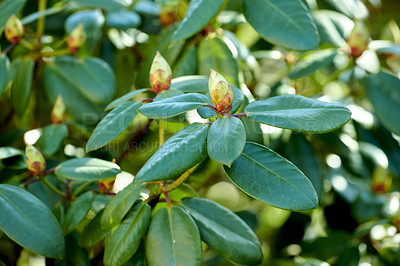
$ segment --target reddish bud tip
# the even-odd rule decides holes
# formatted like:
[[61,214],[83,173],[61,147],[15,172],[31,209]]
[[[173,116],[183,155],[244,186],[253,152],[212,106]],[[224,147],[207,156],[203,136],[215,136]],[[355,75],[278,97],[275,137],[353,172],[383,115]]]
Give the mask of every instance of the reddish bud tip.
[[357,58],[361,56],[364,51],[368,48],[369,40],[370,36],[368,30],[362,22],[356,22],[354,27],[347,41],[348,46],[350,47],[351,55],[353,58]]
[[26,164],[28,169],[33,175],[38,176],[42,175],[44,173],[46,165],[46,162],[43,156],[35,147],[31,145],[27,145],[26,148],[25,152],[26,160]]
[[67,45],[71,53],[74,54],[82,47],[86,40],[86,36],[82,23],[79,23],[78,26],[77,26],[73,29],[68,37],[67,41]]
[[111,191],[115,182],[115,177],[111,177],[111,178],[104,179],[99,181],[99,189],[102,193],[106,193]]
[[64,122],[65,106],[63,99],[61,95],[58,95],[58,96],[55,103],[51,113],[51,120],[52,124],[60,124]]
[[218,112],[222,113],[227,112],[232,108],[233,94],[232,88],[229,85],[225,78],[216,71],[211,69],[210,73],[209,84],[209,89],[211,100]]
[[159,93],[163,91],[168,89],[170,87],[172,76],[170,67],[166,60],[162,57],[160,53],[157,51],[156,55],[154,58],[150,71],[150,84],[153,91],[158,94]]
[[5,27],[5,36],[8,41],[14,44],[17,44],[22,38],[24,34],[24,28],[20,20],[14,15],[12,15],[7,21]]

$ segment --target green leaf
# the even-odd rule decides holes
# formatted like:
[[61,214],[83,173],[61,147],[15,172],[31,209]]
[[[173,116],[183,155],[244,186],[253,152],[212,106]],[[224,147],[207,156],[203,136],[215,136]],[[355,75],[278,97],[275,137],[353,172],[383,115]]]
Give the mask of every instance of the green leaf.
[[65,235],[66,235],[73,231],[80,223],[83,220],[90,209],[94,200],[94,196],[93,192],[89,191],[79,196],[67,212],[65,217],[63,221],[62,227],[64,234]]
[[117,99],[116,99],[110,103],[106,106],[105,111],[107,111],[114,108],[123,103],[131,99],[137,95],[145,91],[147,91],[147,89],[138,89],[140,90],[136,90],[132,91]]
[[240,119],[235,117],[229,116],[231,117],[223,117],[218,119],[212,124],[208,133],[207,146],[207,150],[210,158],[216,161],[226,165],[230,167],[235,160],[239,157],[245,145],[246,141],[246,134],[244,126]]
[[7,85],[7,76],[10,70],[10,62],[7,56],[3,54],[0,54],[0,96],[1,96],[5,89]]
[[64,5],[57,5],[57,6],[43,10],[44,11],[38,11],[30,14],[25,17],[22,18],[21,21],[22,24],[25,25],[29,24],[39,19],[39,18],[49,16],[58,13],[64,9]]
[[129,7],[129,5],[133,2],[129,0],[98,0],[94,1],[90,0],[69,0],[67,1],[72,1],[89,7],[102,8],[107,10],[110,9],[119,9]]
[[103,211],[102,209],[94,218],[84,229],[84,230],[81,234],[79,240],[79,245],[83,246],[84,247],[89,247],[93,246],[97,244],[101,241],[109,234],[110,230],[103,230],[100,223]]
[[25,58],[17,58],[18,62],[16,72],[12,82],[11,95],[12,104],[15,111],[21,117],[25,112],[28,106],[31,91],[33,75],[34,68],[35,62],[31,57],[27,57]]
[[5,0],[0,3],[0,35],[3,31],[6,23],[10,16],[14,14],[18,14],[24,6],[26,2],[26,0]]
[[364,84],[365,85],[367,98],[369,99],[372,104],[379,119],[385,127],[387,127],[391,131],[400,136],[400,122],[397,115],[400,111],[400,93],[399,89],[400,85],[400,81],[397,77],[387,73],[381,71],[379,73],[365,77]]
[[197,73],[197,67],[198,63],[197,58],[197,50],[196,46],[192,45],[191,45],[186,48],[182,54],[175,63],[172,68],[172,78],[190,75],[193,75]]
[[120,222],[128,212],[135,202],[139,195],[139,194],[144,187],[146,183],[131,183],[116,195],[112,199],[107,205],[104,210],[101,221],[101,225],[103,229],[110,229],[116,225],[120,223]]
[[332,62],[334,58],[337,54],[337,49],[324,49],[326,50],[321,50],[309,53],[298,62],[294,66],[289,75],[289,77],[294,79],[310,75],[316,71],[326,66]]
[[106,13],[106,24],[108,27],[122,29],[135,28],[140,24],[141,20],[140,16],[135,12],[131,11],[121,10],[114,10]]
[[190,214],[196,223],[203,241],[216,250],[229,260],[239,264],[260,264],[263,257],[260,243],[251,228],[239,217],[228,209],[210,200],[205,199],[203,198],[194,197],[190,198],[186,198],[182,200],[182,205],[186,211]]
[[268,41],[277,45],[292,49],[301,50],[308,50],[317,48],[319,39],[316,27],[311,17],[307,8],[301,0],[282,0],[278,1],[268,0],[247,0],[243,2],[243,13],[248,21],[260,35]]
[[227,44],[223,40],[219,38],[205,38],[200,42],[197,50],[198,56],[198,71],[200,75],[210,76],[210,69],[213,69],[219,73],[225,78],[227,82],[235,86],[239,86],[239,77],[238,79],[239,72],[238,63]]
[[170,87],[178,89],[185,93],[194,93],[192,92],[205,93],[209,91],[208,85],[209,79],[209,76],[192,75],[190,76],[185,76],[177,78],[172,79]]
[[99,123],[94,130],[87,143],[85,147],[86,152],[94,150],[104,146],[119,136],[129,125],[136,116],[138,112],[138,108],[143,104],[140,102],[128,101],[119,105],[106,115]]
[[317,26],[321,41],[321,43],[325,44],[330,44],[336,47],[342,47],[346,45],[346,40],[349,36],[354,26],[354,22],[346,16],[340,13],[330,10],[317,10],[312,13],[315,22]]
[[0,160],[1,160],[17,156],[23,156],[24,154],[24,152],[18,149],[11,147],[0,147]]
[[318,196],[310,180],[295,166],[290,162],[272,150],[259,144],[247,142],[241,156],[232,164],[231,168],[224,167],[227,174],[232,181],[242,190],[249,195],[260,200],[279,208],[291,210],[308,210],[317,208],[318,204]]
[[307,140],[303,134],[292,134],[290,138],[290,142],[284,145],[287,152],[287,158],[292,162],[309,178],[313,185],[320,199],[324,191],[323,182],[323,175],[319,166],[318,162],[317,157],[313,148]]
[[120,169],[118,165],[114,163],[107,161],[95,158],[77,158],[68,160],[62,163],[56,167],[55,174],[60,177],[75,180],[84,180],[93,181],[100,180],[108,178],[115,176],[120,173]]
[[10,238],[21,246],[41,255],[54,258],[61,258],[64,250],[64,240],[61,228],[56,218],[44,203],[28,192],[15,186],[4,184],[0,184],[0,229]]
[[162,208],[157,211],[152,218],[148,231],[145,243],[146,256],[149,265],[167,265],[182,266],[201,265],[202,259],[202,253],[200,235],[196,225],[192,218],[180,207],[174,206],[170,208]]
[[255,121],[266,124],[278,127],[297,131],[315,133],[323,133],[335,130],[347,123],[351,116],[351,112],[346,107],[336,103],[331,103],[319,101],[297,95],[283,95],[281,96],[273,97],[263,101],[256,101],[249,104],[245,109],[248,118]]
[[77,58],[69,56],[62,56],[56,58],[54,62],[47,64],[44,69],[44,84],[45,90],[50,100],[54,102],[59,94],[62,96],[65,104],[67,113],[78,121],[85,121],[87,117],[93,120],[97,121],[103,109],[94,102],[99,101],[105,103],[111,100],[116,90],[114,74],[107,64],[99,59],[91,58],[87,58],[83,60],[78,60]]
[[207,134],[209,126],[197,122],[186,127],[178,132],[165,142],[153,155],[140,170],[135,177],[134,182],[142,182],[172,179],[177,177],[201,161],[206,157],[206,144]]
[[192,0],[189,5],[186,11],[185,16],[182,22],[179,27],[174,33],[172,40],[172,42],[183,40],[192,36],[198,32],[208,24],[212,18],[214,18],[222,7],[224,3],[224,0]]
[[122,265],[128,261],[136,252],[149,224],[151,215],[151,207],[145,203],[140,203],[135,206],[131,216],[123,221],[124,222],[117,226],[107,238],[106,240],[104,252],[104,265]]
[[173,88],[168,88],[170,89],[160,92],[162,93],[157,94],[155,98],[152,100],[156,101],[159,101],[165,99],[184,94],[183,92],[177,89]]
[[181,95],[146,104],[139,108],[139,111],[144,115],[150,118],[155,119],[160,119],[172,117],[178,115],[205,105],[208,103],[207,97],[201,94],[197,93],[191,93],[187,94]]
[[361,0],[354,0],[350,1],[346,0],[324,0],[325,3],[330,7],[342,13],[351,18],[360,19],[364,19],[368,17],[368,10],[367,8]]
[[68,137],[68,129],[66,125],[62,124],[54,125],[53,124],[47,126],[43,128],[43,132],[38,142],[42,152],[46,155],[51,155],[58,151],[63,142],[66,137]]

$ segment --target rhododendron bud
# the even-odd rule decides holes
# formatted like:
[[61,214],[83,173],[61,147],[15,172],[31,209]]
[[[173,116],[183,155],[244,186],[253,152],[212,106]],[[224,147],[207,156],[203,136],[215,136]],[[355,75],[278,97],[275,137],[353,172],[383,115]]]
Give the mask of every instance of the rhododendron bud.
[[170,86],[172,77],[171,73],[171,69],[169,65],[166,60],[162,57],[160,53],[157,51],[156,55],[154,58],[150,71],[150,82],[152,90],[157,94],[163,91],[168,89]]
[[356,22],[354,27],[348,39],[347,38],[347,43],[351,50],[351,54],[353,58],[357,58],[368,48],[369,40],[369,33],[367,29],[363,23],[361,22]]
[[222,76],[216,71],[212,69],[211,70],[209,81],[209,91],[212,103],[213,103],[216,108],[218,112],[227,112],[232,108],[233,94],[232,88],[230,87],[228,83],[223,76]]
[[56,101],[52,110],[51,116],[51,120],[52,124],[60,124],[64,122],[65,106],[63,99],[61,95],[58,95]]
[[86,37],[84,29],[82,23],[80,23],[73,29],[68,37],[67,42],[68,47],[71,53],[76,53],[83,45],[86,39]]
[[12,15],[7,21],[5,27],[5,36],[8,41],[14,44],[16,44],[22,39],[24,32],[24,28],[20,20],[14,15]]
[[33,175],[38,176],[42,175],[44,173],[46,165],[46,162],[43,156],[35,147],[31,145],[27,145],[26,148],[25,152],[26,160],[26,164],[28,169]]
[[99,181],[99,190],[104,193],[106,193],[111,191],[115,182],[116,177],[112,177],[110,178],[104,179]]

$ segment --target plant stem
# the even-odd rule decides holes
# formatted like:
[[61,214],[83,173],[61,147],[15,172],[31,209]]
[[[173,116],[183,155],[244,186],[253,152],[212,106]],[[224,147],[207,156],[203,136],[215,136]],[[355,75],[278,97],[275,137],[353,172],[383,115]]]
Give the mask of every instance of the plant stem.
[[158,121],[159,127],[159,146],[161,146],[164,142],[164,120],[163,122],[160,118]]
[[41,179],[36,178],[35,179],[31,179],[21,184],[20,187],[24,187],[32,183],[39,181]]
[[[45,18],[46,17],[42,16],[38,18],[37,29],[36,36],[38,40],[38,41],[40,45],[40,40],[42,35],[43,35],[45,24]],[[45,10],[47,5],[47,0],[39,0],[38,5],[38,11],[41,12]]]
[[52,185],[46,178],[47,177],[42,177],[44,178],[40,179],[48,188],[63,198],[66,197],[66,194],[57,188]]
[[34,48],[34,45],[24,39],[21,39],[19,43],[26,48],[30,50],[34,50],[35,46]]
[[169,208],[171,207],[171,200],[167,192],[164,191],[162,192],[165,197],[168,209]]
[[71,198],[73,198],[77,196],[79,194],[86,188],[93,183],[95,182],[93,181],[89,182],[88,182],[84,184],[79,187],[72,193]]
[[198,164],[196,165],[184,173],[176,180],[172,183],[162,188],[162,192],[169,192],[175,189],[183,183],[192,173],[196,168],[198,165]]
[[7,47],[6,47],[2,53],[4,55],[5,55],[15,47],[15,44],[11,44]]
[[247,116],[247,113],[240,113],[238,114],[232,114],[232,116],[237,117],[242,117]]
[[147,99],[143,99],[142,102],[153,102],[153,99],[151,98],[145,98]]
[[52,57],[59,56],[67,54],[71,53],[70,52],[68,48],[65,49],[59,50],[58,50],[50,52],[44,52],[40,53],[40,56],[43,57]]

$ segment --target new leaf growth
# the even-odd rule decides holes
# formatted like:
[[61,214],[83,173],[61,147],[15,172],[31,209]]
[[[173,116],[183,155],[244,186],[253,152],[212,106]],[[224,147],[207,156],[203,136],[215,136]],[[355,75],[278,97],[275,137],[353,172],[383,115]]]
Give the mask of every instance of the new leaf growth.
[[20,20],[14,15],[12,15],[7,21],[5,27],[5,36],[7,40],[13,44],[17,44],[22,38],[24,34],[24,28]]
[[218,113],[225,113],[230,111],[232,107],[233,93],[232,89],[229,85],[225,78],[216,71],[211,69],[209,81],[209,91],[212,103],[213,103]]
[[170,67],[166,60],[162,57],[160,53],[157,51],[156,55],[153,60],[149,75],[150,77],[150,84],[153,91],[157,94],[163,91],[168,89],[170,87],[172,76]]
[[25,152],[26,158],[26,164],[28,169],[32,174],[36,176],[40,176],[44,173],[46,166],[46,162],[43,156],[35,147],[31,145],[27,145],[26,148]]
[[60,124],[64,122],[65,106],[63,99],[61,95],[58,95],[56,101],[52,110],[51,116],[51,120],[52,124]]
[[79,23],[71,32],[67,40],[67,45],[71,53],[74,54],[82,47],[85,42],[86,38],[86,36],[82,23]]

